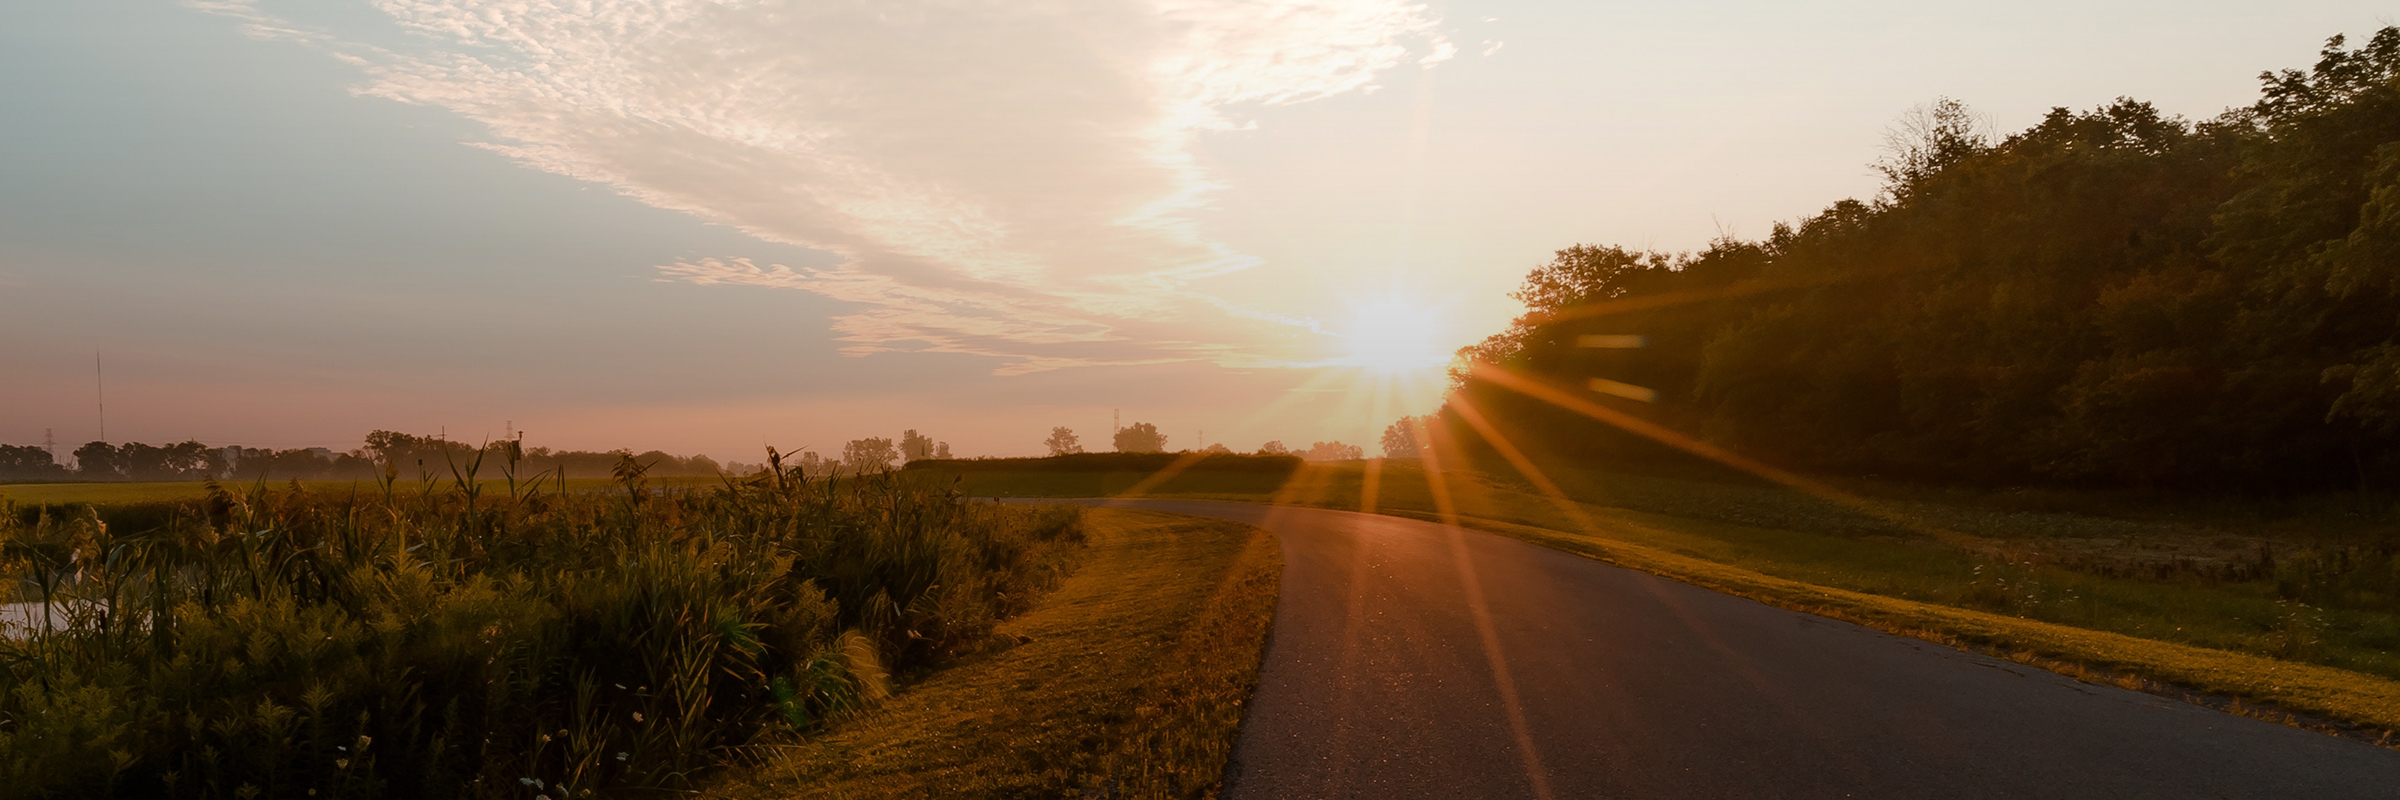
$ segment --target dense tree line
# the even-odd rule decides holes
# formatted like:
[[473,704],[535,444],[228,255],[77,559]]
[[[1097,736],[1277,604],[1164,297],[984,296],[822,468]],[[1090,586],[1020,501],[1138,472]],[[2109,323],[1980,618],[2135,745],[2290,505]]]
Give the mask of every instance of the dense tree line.
[[[213,447],[194,441],[155,446],[137,442],[114,445],[104,442],[90,442],[71,451],[72,468],[59,462],[49,450],[34,446],[0,445],[0,480],[101,480],[172,481],[227,477],[233,465],[247,453],[262,458],[272,455],[268,451]],[[291,453],[316,457],[309,451],[287,451]],[[331,451],[320,451],[331,457]]]
[[[1530,309],[1507,330],[1462,352],[1465,357],[1589,392],[1596,401],[1791,467],[1962,480],[2285,491],[2391,483],[2400,476],[2400,171],[2400,29],[2384,28],[2357,50],[2335,37],[2312,69],[2266,73],[2257,103],[2195,124],[2130,99],[2080,113],[2058,108],[2028,130],[1993,138],[1964,106],[1944,100],[1904,120],[1879,168],[1889,181],[1875,201],[1845,200],[1755,242],[1725,238],[1696,253],[1667,254],[1579,244],[1533,272],[1517,295]],[[1463,399],[1505,410],[1511,420],[1592,456],[1636,457],[1657,449],[1460,371]]]
[[629,457],[654,476],[702,476],[719,474],[723,467],[705,455],[682,457],[660,452],[554,450],[505,441],[475,445],[439,438],[378,430],[367,435],[364,447],[340,453],[326,448],[282,449],[215,447],[192,441],[166,445],[90,442],[72,451],[73,467],[58,463],[50,452],[35,446],[0,445],[0,480],[174,481],[212,479],[233,480],[272,480],[371,479],[388,474],[404,480],[447,479],[472,467],[483,477],[498,477],[504,465],[523,476],[564,471],[569,477],[607,477]]
[[[637,453],[628,449],[601,451],[554,450],[546,447],[524,447],[520,441],[504,440],[474,445],[435,437],[376,430],[366,437],[364,449],[353,452],[374,464],[383,465],[403,479],[451,477],[453,469],[464,470],[472,463],[482,477],[497,477],[504,465],[522,476],[545,472],[573,477],[610,477],[627,458],[642,466],[649,476],[711,476],[725,471],[722,465],[705,455],[682,457],[655,450]],[[249,477],[246,470],[237,468],[238,477]]]
[[30,480],[63,479],[72,474],[62,465],[58,464],[51,452],[41,447],[25,445],[0,445],[0,480]]

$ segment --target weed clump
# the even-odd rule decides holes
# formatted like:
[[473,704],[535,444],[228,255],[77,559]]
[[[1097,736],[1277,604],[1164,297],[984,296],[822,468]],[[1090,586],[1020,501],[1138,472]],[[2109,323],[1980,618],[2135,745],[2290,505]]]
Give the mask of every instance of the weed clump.
[[554,483],[512,481],[500,497],[466,474],[447,484],[380,481],[371,491],[223,490],[122,525],[98,507],[0,509],[0,573],[17,595],[0,629],[0,797],[582,797],[621,787],[677,788],[777,731],[804,730],[871,706],[889,692],[891,678],[981,647],[995,625],[1065,576],[1083,536],[1079,509],[961,503],[938,484],[902,473],[833,480],[781,465],[707,490],[655,490],[629,459],[613,492],[567,492]]

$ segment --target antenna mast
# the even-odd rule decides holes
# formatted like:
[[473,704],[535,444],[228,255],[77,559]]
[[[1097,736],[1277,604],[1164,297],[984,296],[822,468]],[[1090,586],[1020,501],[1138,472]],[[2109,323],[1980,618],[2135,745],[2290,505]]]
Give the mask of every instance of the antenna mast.
[[96,401],[99,429],[99,439],[105,444],[108,440],[105,431],[105,383],[102,368],[101,354],[96,350],[95,355]]

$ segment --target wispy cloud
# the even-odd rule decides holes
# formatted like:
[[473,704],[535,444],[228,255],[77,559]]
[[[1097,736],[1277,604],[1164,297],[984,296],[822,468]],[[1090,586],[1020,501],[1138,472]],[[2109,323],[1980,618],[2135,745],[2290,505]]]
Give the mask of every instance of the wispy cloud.
[[1272,360],[1270,331],[1293,322],[1192,293],[1192,281],[1253,267],[1255,260],[1202,236],[1189,217],[1217,186],[1192,157],[1196,137],[1233,127],[1244,105],[1298,103],[1371,87],[1379,72],[1454,56],[1426,8],[1400,0],[992,0],[981,2],[658,0],[597,4],[567,0],[378,0],[377,6],[411,34],[402,43],[371,47],[339,32],[316,32],[238,1],[201,5],[241,20],[255,34],[308,41],[367,70],[366,95],[447,109],[489,127],[487,147],[533,168],[606,185],[643,202],[733,226],[760,239],[836,252],[842,263],[825,269],[762,266],[730,254],[661,265],[662,280],[804,290],[860,305],[831,324],[853,354],[897,349],[968,353],[1005,358],[1004,374],[1076,365],[1206,359],[1248,365]]

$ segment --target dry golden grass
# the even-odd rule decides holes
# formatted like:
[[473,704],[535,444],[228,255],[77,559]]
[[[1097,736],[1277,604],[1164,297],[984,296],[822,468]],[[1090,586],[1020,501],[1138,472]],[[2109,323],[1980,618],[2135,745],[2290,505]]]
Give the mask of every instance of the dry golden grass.
[[710,793],[741,798],[944,798],[1102,796],[1127,798],[1214,797],[1255,679],[1281,576],[1281,561],[1272,535],[1245,525],[1146,512],[1101,509],[1087,518],[1091,548],[1080,571],[1037,609],[1001,626],[1018,643],[925,676],[867,716],[847,721],[808,741],[771,747],[763,765],[733,777]]

